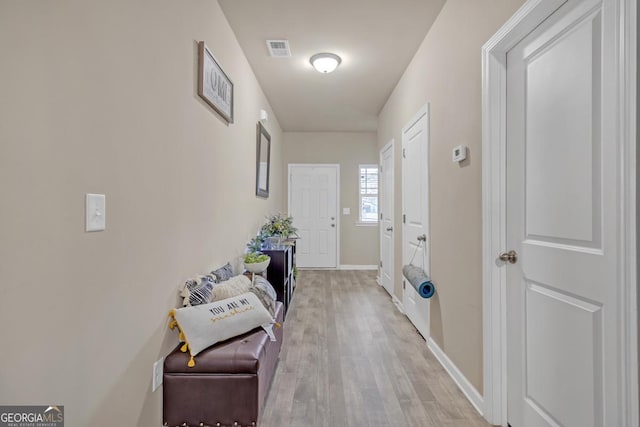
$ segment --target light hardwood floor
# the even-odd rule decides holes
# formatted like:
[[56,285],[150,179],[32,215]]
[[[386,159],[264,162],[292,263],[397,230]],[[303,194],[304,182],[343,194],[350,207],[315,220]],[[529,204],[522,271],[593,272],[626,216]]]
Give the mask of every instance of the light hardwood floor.
[[378,426],[473,427],[488,426],[467,400],[428,349],[424,340],[405,316],[398,312],[385,290],[376,283],[374,271],[301,271],[285,326],[285,339],[279,363],[263,413],[261,427],[312,426]]

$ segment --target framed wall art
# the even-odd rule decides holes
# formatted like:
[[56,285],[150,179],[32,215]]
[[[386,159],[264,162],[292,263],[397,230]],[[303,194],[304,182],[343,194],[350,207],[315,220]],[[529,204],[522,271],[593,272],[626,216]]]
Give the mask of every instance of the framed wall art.
[[233,123],[233,109],[234,87],[232,82],[223,70],[211,52],[207,47],[204,41],[198,42],[198,95],[229,123]]

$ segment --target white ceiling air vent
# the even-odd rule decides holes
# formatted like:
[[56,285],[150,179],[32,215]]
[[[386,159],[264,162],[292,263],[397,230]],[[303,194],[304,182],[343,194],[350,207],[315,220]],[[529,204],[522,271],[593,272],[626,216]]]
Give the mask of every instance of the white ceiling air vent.
[[266,41],[271,57],[290,57],[291,53],[289,48],[289,44],[288,40],[268,40]]

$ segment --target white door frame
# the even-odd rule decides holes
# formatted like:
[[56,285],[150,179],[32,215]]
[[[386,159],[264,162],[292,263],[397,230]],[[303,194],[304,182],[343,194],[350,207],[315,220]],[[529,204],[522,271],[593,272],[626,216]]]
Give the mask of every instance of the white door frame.
[[[566,0],[528,0],[502,28],[482,48],[483,133],[482,140],[483,246],[483,326],[484,418],[492,424],[507,426],[506,349],[506,272],[496,264],[496,256],[506,248],[506,56],[508,51]],[[638,426],[638,352],[636,210],[636,130],[637,10],[636,0],[612,0],[616,7],[608,9],[618,14],[618,64],[620,71],[617,82],[619,111],[618,134],[618,156],[621,173],[618,182],[618,191],[624,204],[618,207],[621,226],[619,231],[620,255],[618,270],[621,312],[619,329],[622,337],[624,360],[620,361],[620,376],[624,381],[624,389],[621,390],[624,427]]]
[[340,164],[311,163],[288,163],[287,186],[287,214],[290,215],[291,195],[291,171],[292,167],[331,167],[336,169],[336,237],[336,268],[327,268],[331,270],[339,269],[341,264],[340,257],[341,238],[340,215],[341,210],[340,199],[340,190],[341,186],[340,177]]
[[[394,154],[395,146],[395,139],[392,139],[379,150],[379,162],[380,168],[382,168],[383,156],[384,152],[390,149],[391,163],[394,168],[391,177],[391,188],[393,192],[391,199],[391,211],[389,215],[391,219],[392,226],[395,227],[395,221],[394,208],[395,204],[394,200],[395,196],[395,152]],[[395,271],[395,233],[392,237],[391,254],[390,252],[391,264],[391,275],[390,275],[392,282],[390,295],[394,298],[395,290],[395,283],[394,279]],[[384,232],[380,218],[379,237],[381,243]],[[382,245],[380,245],[380,258],[382,263]],[[381,276],[379,285],[383,286],[382,278]],[[379,211],[382,206],[379,202]],[[379,187],[379,194],[382,194]],[[381,172],[379,176],[383,176]],[[387,194],[385,197],[389,197]]]

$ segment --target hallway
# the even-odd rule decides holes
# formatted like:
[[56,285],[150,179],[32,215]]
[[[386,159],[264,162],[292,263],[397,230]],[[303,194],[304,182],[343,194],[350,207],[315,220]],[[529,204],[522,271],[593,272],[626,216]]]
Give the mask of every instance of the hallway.
[[298,284],[286,322],[285,340],[278,367],[264,411],[261,425],[265,427],[308,426],[378,426],[461,427],[488,426],[467,400],[431,353],[408,319],[394,307],[388,294],[376,283],[374,271],[307,271],[299,272]]

